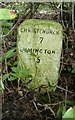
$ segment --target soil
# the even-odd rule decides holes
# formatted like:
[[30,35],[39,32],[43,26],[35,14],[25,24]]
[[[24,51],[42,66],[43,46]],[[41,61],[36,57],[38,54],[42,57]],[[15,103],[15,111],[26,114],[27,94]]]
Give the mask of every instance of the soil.
[[[14,89],[9,88],[9,91],[5,91],[4,97],[3,100],[2,113],[3,111],[2,120],[52,120],[56,119],[55,117],[55,113],[56,113],[59,107],[59,105],[64,104],[66,103],[64,103],[65,95],[65,90],[57,88],[55,92],[51,93],[39,94],[41,93],[37,94],[33,91],[26,88],[19,88],[15,87]],[[66,83],[69,89],[68,93],[67,94],[67,100],[74,101],[75,99],[75,93],[73,93],[73,88],[74,88],[73,84],[73,80],[72,76],[66,75],[66,78],[65,75],[66,74],[62,74],[62,78],[63,84],[62,83],[62,87],[64,87]],[[59,81],[59,85],[60,83],[61,81]],[[69,107],[67,104],[67,108]]]
[[38,111],[35,107],[33,102],[34,100],[34,93],[31,91],[29,91],[25,89],[23,89],[15,91],[11,90],[9,94],[8,91],[5,96],[3,107],[3,116],[2,120],[9,120],[7,119],[14,120],[43,120],[42,117]]

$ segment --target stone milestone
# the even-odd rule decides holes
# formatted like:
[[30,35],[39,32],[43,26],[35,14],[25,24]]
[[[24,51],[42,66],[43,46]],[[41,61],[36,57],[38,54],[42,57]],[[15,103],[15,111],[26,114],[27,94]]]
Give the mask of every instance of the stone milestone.
[[26,69],[24,68],[28,69],[32,76],[33,77],[26,80],[25,78],[24,84],[25,83],[26,83],[28,87],[36,91],[40,90],[42,92],[55,90],[56,86],[58,82],[58,78],[60,65],[60,59],[61,55],[62,43],[63,35],[62,28],[61,24],[53,21],[45,20],[33,19],[29,19],[27,20],[26,20],[22,23],[20,25],[18,29],[17,44],[18,55],[19,61],[19,65],[21,68],[21,70]]

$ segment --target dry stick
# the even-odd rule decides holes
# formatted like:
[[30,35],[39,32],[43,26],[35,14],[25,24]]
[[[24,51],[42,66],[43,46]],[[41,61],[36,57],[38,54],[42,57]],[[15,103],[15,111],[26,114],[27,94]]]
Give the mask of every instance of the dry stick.
[[63,65],[69,65],[69,63],[64,63],[62,58],[62,62],[59,62]]
[[38,112],[41,118],[43,116],[39,113],[41,112],[39,111],[37,106],[34,100],[32,100],[34,106]]
[[60,3],[57,7],[57,9],[61,7],[61,1]]
[[[5,57],[5,60],[6,72],[8,76],[8,80],[9,78],[9,74],[8,70],[7,59]],[[6,48],[5,41],[3,38],[4,46],[5,50],[8,50]],[[5,87],[8,91],[9,93],[10,90],[6,85],[5,83]],[[12,86],[14,87],[13,84]]]
[[49,100],[50,105],[51,104],[51,100],[49,92],[47,91],[48,96]]
[[[63,88],[59,86],[56,87],[64,91],[65,91],[67,90]],[[67,91],[67,92],[72,93],[74,92],[68,90]]]
[[52,113],[55,118],[55,113],[52,109],[51,107],[46,104],[44,105],[45,109],[49,109]]
[[63,5],[62,0],[61,1],[61,18],[63,24]]
[[74,31],[74,1],[72,4],[72,27]]
[[38,111],[38,108],[34,100],[32,101],[37,111]]
[[61,54],[61,60],[60,64],[61,62],[60,72],[61,74],[63,63],[64,65],[63,60],[63,51]]
[[[75,17],[74,19],[75,14],[74,16],[75,12],[74,8],[75,6],[75,2],[73,2],[72,5],[72,25],[74,33],[73,37],[74,39],[74,43],[75,41],[75,26],[74,28],[75,24]],[[74,44],[75,46],[75,43]]]
[[[1,95],[2,99],[1,97],[3,104],[4,102],[4,92],[1,91],[2,97]],[[0,82],[2,81],[2,73],[0,77]],[[0,83],[0,84],[1,84],[2,83]],[[2,86],[1,87],[2,89]]]
[[68,90],[68,86],[66,86],[65,97],[65,107],[66,109],[66,104],[67,96]]
[[[55,114],[51,107],[52,106],[50,106],[48,107],[50,111],[51,111],[54,116],[55,116]],[[49,104],[50,103],[49,105],[51,104],[51,100],[49,92],[47,92],[49,100]]]
[[[7,59],[5,57],[5,60],[6,72],[8,76],[8,80],[9,78],[9,76],[7,63]],[[5,40],[3,40],[4,44],[4,47],[6,51],[6,49]],[[9,88],[7,88],[6,84],[5,86],[6,88],[9,92]]]
[[[55,103],[47,104],[49,106],[55,106],[63,103],[64,101]],[[37,103],[38,106],[43,107],[43,105],[39,103]]]
[[[50,108],[50,103],[49,106],[46,104],[43,105],[45,109],[49,109],[52,113],[54,117],[55,115],[55,114],[51,107]],[[36,109],[39,113],[41,115],[38,109],[38,107],[37,107],[35,102],[33,100],[33,103]]]

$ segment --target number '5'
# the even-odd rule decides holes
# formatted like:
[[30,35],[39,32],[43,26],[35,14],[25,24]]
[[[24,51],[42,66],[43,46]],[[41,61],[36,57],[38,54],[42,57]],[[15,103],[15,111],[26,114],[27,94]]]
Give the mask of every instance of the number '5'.
[[40,58],[38,57],[36,61],[38,63],[40,63]]

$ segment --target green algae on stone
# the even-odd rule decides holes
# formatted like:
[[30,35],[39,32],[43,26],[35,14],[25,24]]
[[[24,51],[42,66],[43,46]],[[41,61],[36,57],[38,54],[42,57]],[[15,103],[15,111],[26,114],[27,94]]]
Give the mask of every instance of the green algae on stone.
[[[61,55],[62,43],[63,35],[62,28],[61,24],[58,23],[53,21],[45,20],[31,19],[27,19],[29,20],[26,20],[22,23],[21,24],[18,29],[17,43],[18,55],[19,60],[19,64],[21,67],[21,69],[23,69],[25,68],[29,70],[32,75],[32,80],[31,78],[30,83],[28,79],[28,87],[36,91],[39,91],[37,90],[41,89],[41,92],[56,90],[55,89],[58,82],[58,78],[60,65],[60,59]],[[24,82],[25,83],[27,83],[26,79]]]

